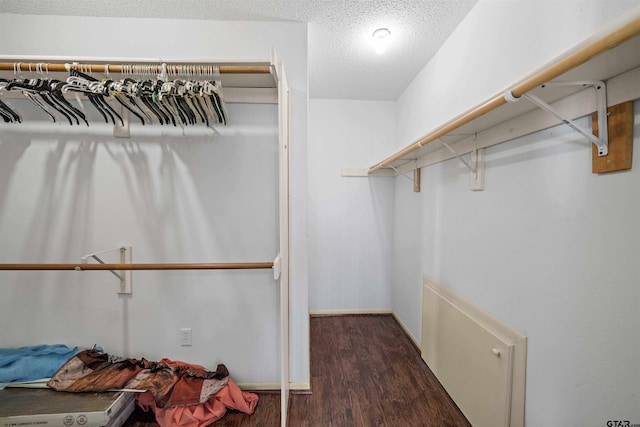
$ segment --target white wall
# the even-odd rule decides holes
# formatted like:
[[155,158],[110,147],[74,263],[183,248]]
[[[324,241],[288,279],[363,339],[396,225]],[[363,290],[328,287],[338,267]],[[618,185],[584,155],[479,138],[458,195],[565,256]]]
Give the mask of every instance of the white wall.
[[[67,130],[32,132],[25,126],[15,132],[2,134],[3,165],[1,257],[4,261],[73,261],[84,253],[126,242],[133,243],[135,262],[206,261],[260,259],[270,260],[275,256],[276,222],[271,204],[277,179],[268,165],[276,162],[274,157],[277,114],[274,106],[235,107],[231,122],[237,130],[222,138],[161,137],[162,128],[150,137],[125,141],[91,135],[69,136]],[[15,273],[2,278],[16,285],[2,287],[3,318],[0,342],[11,345],[52,339],[109,342],[115,351],[133,356],[174,357],[212,367],[221,358],[239,382],[278,382],[277,293],[269,272],[229,273],[135,273],[134,298],[118,298],[111,289],[90,291],[85,295],[74,291],[80,283],[76,276]],[[308,382],[307,207],[306,191],[307,79],[307,30],[305,24],[36,16],[0,14],[0,54],[191,59],[269,59],[274,46],[285,65],[292,93],[292,257],[293,339],[292,381]],[[178,347],[177,329],[186,326],[194,327],[194,347]],[[32,317],[29,334],[3,325],[27,322]],[[103,279],[86,275],[81,277],[86,288]],[[17,318],[9,315],[8,307],[22,307]],[[109,318],[115,325],[100,333]],[[102,302],[109,307],[104,311],[97,309]],[[74,292],[59,293],[66,286]],[[207,345],[198,344],[206,334]],[[47,321],[43,331],[35,327]],[[86,306],[87,297],[97,298]],[[216,286],[222,280],[228,288]],[[26,33],[22,28],[38,28]]]
[[391,233],[393,201],[393,178],[373,178],[341,177],[341,168],[366,167],[387,153],[390,142],[394,140],[395,122],[395,102],[310,99],[309,146],[309,286],[311,310],[344,310],[349,311],[391,309],[390,286],[391,273],[390,266]]
[[[591,174],[591,147],[572,130],[558,127],[487,149],[486,188],[482,193],[468,190],[468,171],[456,159],[423,169],[422,194],[414,195],[405,179],[396,178],[394,216],[394,263],[393,294],[394,308],[416,337],[420,335],[420,302],[422,273],[428,273],[459,294],[529,336],[526,400],[526,424],[530,426],[575,425],[605,425],[609,419],[640,420],[637,403],[640,396],[640,344],[637,338],[639,287],[640,228],[637,218],[640,207],[640,196],[636,190],[640,182],[638,143],[640,132],[640,103],[636,102],[634,170],[600,176]],[[577,2],[561,1],[509,2],[481,0],[397,102],[397,146],[403,146],[512,83],[523,75],[583,39],[637,2]]]

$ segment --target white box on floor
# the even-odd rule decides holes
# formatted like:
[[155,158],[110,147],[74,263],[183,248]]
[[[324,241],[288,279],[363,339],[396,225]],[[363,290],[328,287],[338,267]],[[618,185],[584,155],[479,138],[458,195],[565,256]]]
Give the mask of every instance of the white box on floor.
[[35,426],[58,427],[121,427],[132,412],[135,406],[134,392],[78,393],[58,392],[48,389],[8,388],[0,391],[0,427],[18,427]]

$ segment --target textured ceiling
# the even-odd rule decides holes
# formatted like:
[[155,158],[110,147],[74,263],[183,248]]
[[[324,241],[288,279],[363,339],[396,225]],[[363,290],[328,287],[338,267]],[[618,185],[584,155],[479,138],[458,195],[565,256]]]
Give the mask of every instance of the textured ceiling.
[[[164,0],[142,1],[118,0],[61,0],[53,1],[31,0],[0,0],[0,12],[26,14],[150,18],[275,21],[295,21],[308,23],[309,88],[311,98],[325,98],[395,100],[441,45],[478,0]],[[371,36],[374,30],[384,26],[391,30],[390,44],[385,55],[376,54],[371,45]]]

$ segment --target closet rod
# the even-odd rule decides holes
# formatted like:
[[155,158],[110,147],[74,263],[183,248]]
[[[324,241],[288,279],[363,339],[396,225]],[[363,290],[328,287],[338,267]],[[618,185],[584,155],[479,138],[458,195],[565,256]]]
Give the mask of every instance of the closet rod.
[[[78,64],[72,63],[52,63],[30,62],[19,62],[0,62],[0,71],[11,71],[18,70],[22,72],[35,72],[40,70],[43,72],[67,72],[71,69],[76,69],[80,71],[87,71],[100,73],[104,73],[108,69],[109,73],[121,73],[130,65],[135,65],[145,67],[152,67],[152,71],[160,73],[162,66],[161,64],[136,63],[128,64],[96,64],[82,63]],[[218,65],[220,74],[271,74],[271,66],[249,65]],[[171,72],[183,66],[187,68],[207,67],[210,64],[167,64],[167,70]]]
[[77,271],[90,270],[220,270],[243,269],[269,269],[273,267],[273,262],[255,262],[253,263],[159,263],[153,264],[149,263],[125,264],[120,263],[118,264],[0,264],[0,270],[73,270]]
[[[586,62],[596,56],[640,34],[640,7],[637,7],[619,21],[615,22],[596,35],[596,39],[583,46],[579,45],[576,50],[557,60],[551,65],[511,88],[511,93],[514,98],[518,98],[528,92]],[[504,91],[477,107],[445,124],[438,129],[368,169],[368,174],[372,174],[379,169],[436,140],[443,136],[507,103]]]

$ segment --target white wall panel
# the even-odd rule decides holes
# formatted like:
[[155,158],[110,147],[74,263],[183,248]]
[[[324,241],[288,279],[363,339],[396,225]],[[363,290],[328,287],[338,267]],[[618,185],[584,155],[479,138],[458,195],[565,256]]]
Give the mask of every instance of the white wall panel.
[[390,284],[393,178],[342,177],[341,168],[366,165],[383,152],[394,137],[395,125],[395,103],[389,102],[311,99],[310,104],[309,163],[309,211],[310,309],[315,310],[346,310],[391,309]]

